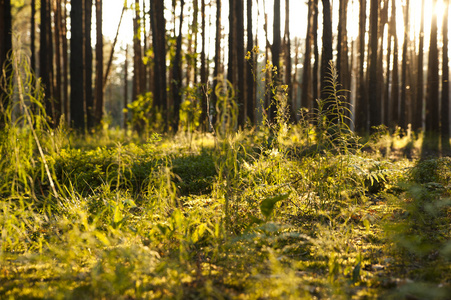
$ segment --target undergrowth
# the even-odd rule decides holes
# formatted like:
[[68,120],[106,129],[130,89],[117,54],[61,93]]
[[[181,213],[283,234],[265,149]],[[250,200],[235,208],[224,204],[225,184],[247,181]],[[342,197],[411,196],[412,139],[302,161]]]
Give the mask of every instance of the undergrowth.
[[[451,171],[449,157],[417,161],[364,149],[376,149],[381,137],[363,145],[350,129],[349,106],[337,82],[337,72],[331,63],[328,98],[318,102],[318,110],[310,113],[298,124],[289,124],[286,108],[286,87],[273,87],[279,112],[275,123],[264,122],[259,128],[240,130],[236,124],[237,109],[232,88],[228,83],[217,89],[219,117],[212,134],[182,132],[173,138],[150,133],[145,141],[112,131],[83,139],[64,127],[53,130],[46,123],[47,118],[42,108],[42,94],[31,86],[32,81],[19,79],[31,75],[24,60],[17,58],[15,77],[6,88],[12,101],[1,113],[10,118],[1,133],[0,194],[0,298],[199,299],[285,299],[414,298],[445,299],[451,294],[450,185]],[[31,121],[22,116],[25,111],[30,112]]]

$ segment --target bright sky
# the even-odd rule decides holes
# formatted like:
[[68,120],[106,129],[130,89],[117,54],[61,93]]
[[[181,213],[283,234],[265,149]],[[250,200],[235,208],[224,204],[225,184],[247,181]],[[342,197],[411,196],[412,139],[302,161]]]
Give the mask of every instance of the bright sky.
[[[292,38],[296,36],[305,38],[305,34],[307,25],[307,7],[306,0],[290,0],[290,29]],[[104,34],[110,41],[114,39],[119,21],[123,4],[123,0],[109,0],[104,2],[103,15]],[[272,24],[273,0],[260,0],[253,2],[254,12],[253,11],[254,25],[254,30],[258,30],[260,37],[264,33],[263,28],[264,17],[265,11],[268,15],[268,24]],[[125,14],[122,23],[119,38],[119,46],[125,46],[126,43],[131,43],[133,35],[133,16],[130,9]],[[350,5],[348,23],[348,33],[350,37],[356,37],[358,30],[358,0],[349,0]],[[414,32],[418,33],[421,13],[421,0],[410,0],[411,12],[411,25]],[[397,30],[401,43],[403,38],[404,23],[403,18],[403,6],[406,0],[397,0]],[[425,47],[428,47],[428,35],[429,35],[432,11],[430,0],[426,0],[425,11]],[[222,20],[225,32],[228,32],[228,0],[222,0],[223,10]],[[216,0],[205,0],[207,4],[212,1],[212,9],[210,13],[207,7],[207,19],[207,27],[210,22],[214,27],[215,10]],[[438,5],[436,11],[438,15],[438,22],[439,30],[441,30],[441,21],[443,14],[443,0],[438,0]],[[333,13],[334,19],[334,28],[336,28],[338,21],[336,17],[338,14],[338,1],[331,1],[335,4]],[[281,0],[281,7],[282,18],[281,23],[283,37],[284,23],[285,0]],[[272,26],[268,26],[268,39],[272,43]],[[211,33],[210,42],[214,44],[214,29],[207,28]],[[320,26],[322,22],[321,15],[321,3],[319,17]],[[135,1],[128,0],[128,5]],[[185,7],[185,12],[193,13],[189,11]],[[321,28],[318,34],[321,36]],[[259,41],[263,41],[262,37]]]

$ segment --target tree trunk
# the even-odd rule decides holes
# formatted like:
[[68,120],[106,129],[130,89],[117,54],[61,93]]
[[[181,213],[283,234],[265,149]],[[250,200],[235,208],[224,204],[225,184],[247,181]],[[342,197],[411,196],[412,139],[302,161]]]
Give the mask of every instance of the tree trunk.
[[[201,14],[202,18],[201,22],[202,42],[201,47],[202,45],[201,52],[201,68],[200,72],[201,78],[201,84],[207,84],[208,79],[207,76],[206,53],[206,25],[205,18],[206,20],[205,9],[205,0],[201,0]],[[205,93],[201,92],[201,106],[202,112],[200,121],[202,130],[204,130],[208,127],[207,116],[207,99]],[[179,32],[180,37],[182,32]],[[182,14],[181,17],[182,19]]]
[[393,37],[394,42],[393,55],[393,65],[392,84],[391,107],[391,116],[389,119],[389,125],[394,126],[399,124],[399,63],[398,42],[398,38],[396,28],[396,1],[392,1],[392,6],[391,33]]
[[423,114],[424,92],[424,70],[423,72],[424,64],[424,14],[425,0],[422,0],[422,4],[420,26],[419,39],[418,62],[417,71],[418,69],[416,88],[417,86],[416,96],[413,115],[413,130],[417,130],[422,129],[423,125]]
[[67,0],[63,0],[63,6],[64,8],[62,18],[62,29],[61,33],[62,49],[62,62],[63,70],[62,75],[63,79],[62,102],[62,111],[64,114],[67,125],[71,126],[70,125],[70,118],[69,89],[69,58],[68,53],[67,26]]
[[39,54],[40,64],[40,70],[39,74],[41,78],[43,86],[45,92],[44,97],[45,108],[47,115],[51,117],[52,126],[55,126],[56,122],[55,117],[55,104],[52,100],[53,96],[52,90],[53,86],[52,80],[53,66],[53,56],[51,55],[52,51],[51,49],[52,45],[51,41],[52,39],[51,27],[50,10],[50,0],[41,0],[41,7],[40,12],[41,16],[40,37],[40,50]]
[[102,28],[103,24],[102,19],[102,11],[103,5],[102,0],[96,0],[95,4],[96,10],[96,64],[95,99],[95,111],[94,118],[96,126],[100,125],[103,115],[103,105],[104,100],[103,87],[104,86],[103,79],[104,75],[103,74],[103,32]]
[[[174,133],[178,131],[180,115],[180,109],[182,98],[182,63],[181,59],[182,41],[182,30],[183,16],[184,0],[181,0],[181,8],[180,15],[179,30],[176,43],[176,49],[173,64],[173,71],[172,90],[174,103],[173,116],[173,123],[172,125]],[[203,28],[204,33],[205,28]],[[204,0],[201,1],[204,2]]]
[[[255,102],[255,84],[254,80],[252,67],[256,65],[256,60],[252,58],[254,56],[251,56],[252,61],[252,65],[246,63],[246,101],[245,99],[246,107],[246,117],[249,121],[251,125],[255,124],[255,109],[256,111]],[[253,37],[252,14],[252,4],[253,0],[247,0],[247,51],[252,53],[253,47]]]
[[85,0],[84,15],[84,48],[85,54],[84,67],[85,65],[84,74],[85,86],[84,86],[86,106],[87,122],[88,129],[92,129],[93,125],[94,110],[92,80],[93,59],[93,55],[91,41],[91,34],[92,12],[92,0]]
[[410,22],[409,24],[410,12],[410,1],[406,0],[404,18],[405,21],[404,26],[404,36],[402,57],[401,76],[401,89],[399,125],[402,128],[407,129],[407,79],[408,49],[408,41],[410,32],[409,30]]
[[58,125],[63,111],[62,105],[63,101],[62,89],[63,87],[63,71],[62,44],[63,46],[62,39],[63,24],[62,21],[62,0],[56,0],[54,12],[55,24],[54,28],[55,28],[54,36],[55,44],[55,58],[56,74],[54,82],[54,92],[55,112],[55,121]]
[[[11,0],[0,0],[0,79],[4,75],[6,80],[11,80],[12,70],[11,66],[9,63],[9,56],[12,49],[12,27],[11,4]],[[8,95],[6,91],[0,86],[0,101],[1,106],[0,113],[0,129],[6,125],[7,120],[7,116],[3,115],[5,108],[10,104],[10,100]]]
[[36,0],[31,0],[31,18],[30,39],[30,45],[31,55],[30,60],[31,68],[35,73],[36,71]]
[[293,95],[292,90],[293,92],[292,81],[292,69],[291,48],[290,25],[290,0],[285,0],[285,24],[284,41],[285,57],[284,61],[285,67],[285,83],[287,86],[287,101],[289,117],[290,121],[294,122],[296,119],[293,100]]
[[70,99],[70,121],[73,127],[79,131],[84,131],[86,126],[85,121],[85,103],[84,80],[84,51],[83,32],[84,34],[83,25],[83,7],[84,1],[73,1],[71,4],[70,18],[71,22],[70,63],[70,76],[71,80]]
[[445,1],[445,8],[443,18],[442,32],[443,38],[443,44],[442,73],[443,75],[442,80],[441,115],[441,127],[442,149],[450,149],[450,128],[449,101],[449,61],[448,52],[449,46],[448,33],[449,19],[448,21],[449,13],[449,1]]
[[[437,37],[437,16],[434,14],[432,17],[430,40],[428,63],[428,69],[426,103],[426,135],[435,135],[439,133],[439,82],[438,52]],[[437,0],[433,0],[432,5],[434,10],[437,4]]]
[[166,75],[166,41],[165,34],[166,36],[164,12],[164,0],[156,0],[150,2],[151,19],[154,54],[154,75],[155,73],[154,82],[154,104],[156,108],[161,111],[165,122],[164,127],[167,128],[168,117],[167,116],[167,93],[166,88],[167,84]]
[[[332,34],[332,18],[331,5],[330,0],[322,0],[323,6],[323,48],[321,62],[321,99],[324,100],[328,97],[328,92],[327,94],[326,87],[330,84],[325,80],[324,80],[329,72],[329,62],[333,59],[332,46],[333,39]],[[324,109],[330,109],[327,105]]]
[[124,87],[123,106],[124,110],[123,111],[123,127],[126,131],[127,130],[128,124],[128,110],[127,112],[128,104],[128,44],[126,47],[125,53],[124,72]]
[[355,113],[355,126],[356,130],[362,133],[368,131],[368,101],[366,89],[365,72],[364,66],[366,61],[365,52],[366,45],[365,41],[366,27],[366,0],[360,0],[359,13],[359,27],[358,48],[359,56],[358,65],[357,88],[358,94],[356,98]]
[[380,112],[378,108],[379,104],[378,91],[378,78],[377,73],[378,55],[377,51],[378,47],[378,22],[379,0],[371,0],[370,15],[370,49],[369,72],[369,122],[370,128],[376,126],[380,124]]
[[[215,90],[218,83],[218,78],[222,72],[221,71],[221,0],[217,0],[216,5],[216,11],[215,40],[215,53],[214,62],[215,66],[213,72],[213,86],[212,101],[211,106],[216,109],[217,97]],[[211,121],[214,125],[216,122],[216,114],[214,113]]]
[[[348,52],[347,25],[347,14],[348,0],[340,0],[339,7],[339,22],[338,27],[337,50],[337,68],[339,76],[338,80],[341,85],[344,89],[349,90],[350,88],[350,76],[349,67]],[[349,104],[345,105],[349,110],[350,108]],[[351,116],[346,112],[347,117]],[[350,123],[347,124],[350,125]]]
[[306,108],[310,110],[312,109],[311,88],[312,83],[311,74],[311,58],[313,39],[313,35],[314,29],[313,25],[314,9],[314,5],[315,5],[313,0],[309,0],[308,4],[307,31],[305,41],[305,49],[303,66],[302,81],[301,103],[301,107]]
[[[276,68],[276,72],[277,73],[273,74],[274,78],[274,85],[277,86],[281,84],[280,69],[281,40],[281,5],[280,0],[274,0],[274,13],[273,36],[273,43],[271,49],[273,66]],[[277,116],[278,112],[278,106],[279,104],[277,98],[275,97],[270,105],[269,115],[272,122],[274,122]]]

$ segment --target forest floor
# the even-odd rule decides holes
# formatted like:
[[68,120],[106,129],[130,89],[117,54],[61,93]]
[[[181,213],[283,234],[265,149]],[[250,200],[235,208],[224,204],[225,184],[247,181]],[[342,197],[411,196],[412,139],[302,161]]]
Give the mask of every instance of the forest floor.
[[312,139],[302,128],[293,127],[274,141],[268,141],[268,132],[252,130],[230,134],[222,138],[208,134],[182,133],[170,138],[154,134],[144,141],[126,136],[123,132],[109,131],[80,138],[63,131],[42,138],[39,147],[34,146],[29,132],[2,132],[0,175],[0,299],[326,299],[451,299],[451,158],[444,153],[423,148],[421,137],[384,134],[363,142],[336,135],[333,139]]

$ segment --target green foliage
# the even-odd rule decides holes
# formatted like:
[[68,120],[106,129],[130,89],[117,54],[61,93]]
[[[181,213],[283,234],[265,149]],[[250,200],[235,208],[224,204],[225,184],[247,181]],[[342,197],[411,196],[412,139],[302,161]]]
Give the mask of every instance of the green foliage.
[[[318,104],[319,110],[311,114],[298,124],[289,124],[284,86],[277,86],[271,93],[278,97],[279,113],[274,124],[267,123],[257,128],[237,130],[234,90],[227,82],[219,88],[218,121],[214,128],[215,135],[199,134],[191,129],[168,138],[147,132],[148,139],[141,141],[110,130],[79,138],[62,126],[54,131],[45,124],[46,116],[38,109],[31,115],[32,123],[21,117],[11,117],[7,127],[0,131],[0,154],[7,158],[0,161],[0,298],[198,299],[210,298],[251,299],[368,299],[409,297],[446,299],[449,293],[451,249],[449,225],[450,209],[450,166],[448,157],[425,161],[389,159],[374,152],[365,153],[348,127],[346,102],[341,94],[331,65],[329,97]],[[14,101],[9,111],[11,116],[19,106]]]

